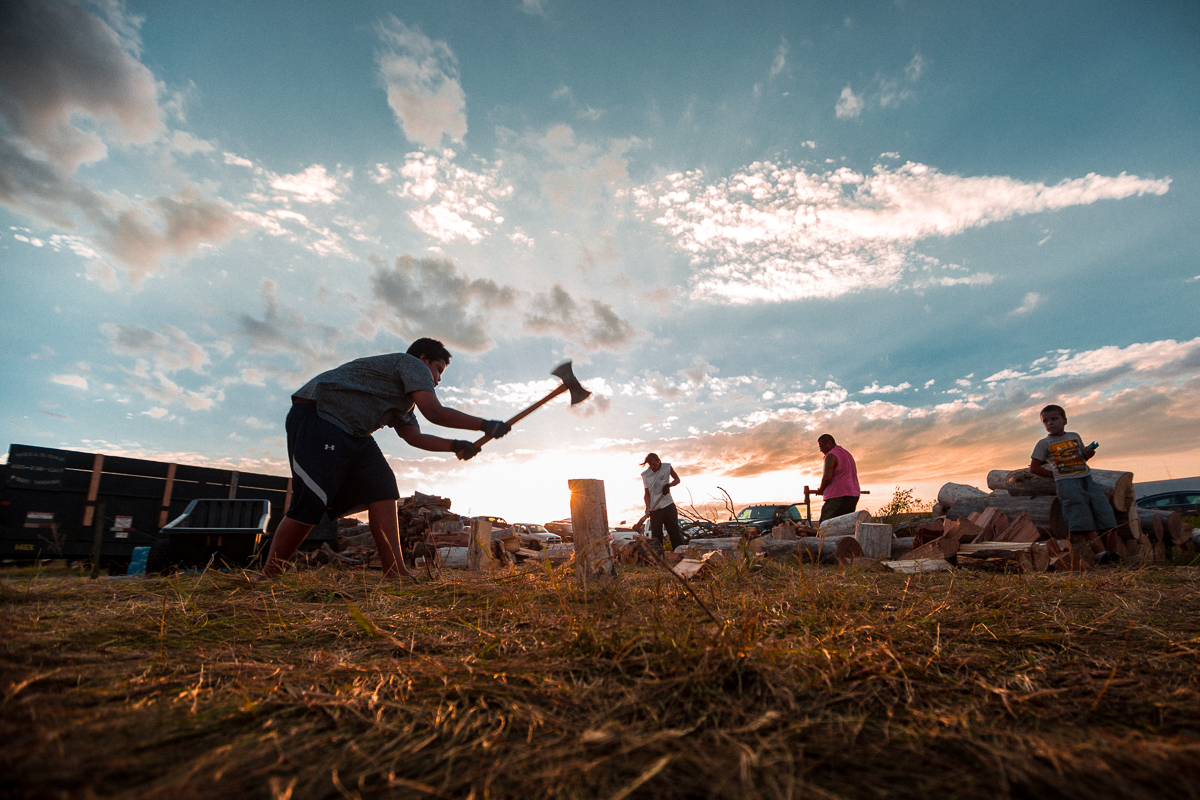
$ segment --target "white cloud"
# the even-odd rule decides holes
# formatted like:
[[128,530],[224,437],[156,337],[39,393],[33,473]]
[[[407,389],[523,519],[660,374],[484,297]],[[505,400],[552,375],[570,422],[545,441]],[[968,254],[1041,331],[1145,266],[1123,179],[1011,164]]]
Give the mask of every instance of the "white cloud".
[[481,171],[473,171],[455,164],[452,150],[440,154],[408,153],[404,164],[398,171],[401,181],[396,191],[399,197],[418,201],[422,205],[409,212],[410,219],[425,234],[444,244],[461,238],[476,244],[489,236],[505,221],[498,203],[512,196],[514,188],[499,179],[498,170],[485,168]]
[[[783,301],[811,297],[833,297],[861,289],[894,286],[908,269],[926,263],[915,258],[915,242],[927,237],[952,235],[1016,216],[1147,194],[1162,195],[1168,191],[1171,179],[1144,179],[1122,173],[1114,178],[1092,174],[1050,186],[1002,177],[967,177],[945,174],[925,165],[909,162],[894,168],[878,165],[867,175],[846,168],[814,173],[802,167],[757,162],[725,179],[709,182],[701,171],[678,173],[632,191],[638,213],[663,228],[699,269],[692,288],[693,297],[737,303]],[[992,276],[950,276],[938,279],[921,278],[920,284],[988,283]]]
[[50,380],[55,383],[84,390],[88,389],[88,380],[82,376],[75,374],[66,374],[64,375],[51,375]]
[[521,0],[518,8],[524,12],[533,15],[545,16],[546,12],[546,6],[550,0]]
[[1024,297],[1021,305],[1009,312],[1009,316],[1019,316],[1029,314],[1039,306],[1045,298],[1037,292],[1029,292]]
[[150,360],[156,370],[170,373],[185,369],[201,374],[211,361],[206,351],[183,331],[173,326],[164,324],[159,332],[134,324],[121,325],[110,323],[100,325],[101,332],[109,339],[109,348],[114,354]]
[[458,78],[456,59],[446,42],[432,40],[418,30],[412,29],[393,16],[379,24],[378,31],[386,49],[376,55],[389,103],[406,137],[412,142],[431,148],[438,148],[446,135],[454,142],[461,142],[467,131],[465,95]]
[[776,77],[785,69],[789,50],[786,39],[781,38],[781,41],[776,51],[775,56],[770,71],[770,77]]
[[270,181],[270,186],[278,191],[285,192],[298,202],[331,204],[339,200],[339,195],[345,191],[345,186],[339,183],[337,177],[328,175],[324,166],[314,164],[301,173],[273,177]]
[[850,85],[847,85],[842,91],[835,107],[836,116],[840,119],[854,118],[860,115],[865,105],[863,99],[859,96],[855,95]]
[[871,386],[863,388],[860,392],[862,394],[874,394],[881,393],[885,394],[902,392],[912,387],[907,381],[897,385],[891,385],[879,386],[878,381],[874,381]]

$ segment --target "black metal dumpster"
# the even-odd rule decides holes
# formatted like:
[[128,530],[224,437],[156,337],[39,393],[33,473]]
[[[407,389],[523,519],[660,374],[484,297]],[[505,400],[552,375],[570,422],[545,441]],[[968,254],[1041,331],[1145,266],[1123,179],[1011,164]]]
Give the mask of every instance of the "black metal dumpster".
[[183,514],[163,527],[161,533],[169,543],[169,554],[160,545],[157,553],[152,552],[152,561],[147,568],[152,571],[171,565],[188,567],[221,566],[249,566],[263,538],[270,514],[270,502],[263,499],[197,499],[190,502]]

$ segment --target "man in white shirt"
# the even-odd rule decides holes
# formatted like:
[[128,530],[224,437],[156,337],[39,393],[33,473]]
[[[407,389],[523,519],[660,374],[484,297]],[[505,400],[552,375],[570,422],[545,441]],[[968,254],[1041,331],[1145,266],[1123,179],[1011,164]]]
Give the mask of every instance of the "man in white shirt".
[[661,547],[663,540],[663,529],[665,525],[673,549],[684,545],[683,537],[679,527],[677,510],[669,489],[680,483],[680,479],[671,465],[663,462],[656,453],[650,453],[642,463],[649,468],[642,472],[645,508],[650,517],[651,536]]

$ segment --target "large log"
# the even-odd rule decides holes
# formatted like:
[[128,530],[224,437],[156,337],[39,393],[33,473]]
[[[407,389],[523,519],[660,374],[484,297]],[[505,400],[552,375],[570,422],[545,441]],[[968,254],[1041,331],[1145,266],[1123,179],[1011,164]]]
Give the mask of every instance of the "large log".
[[833,538],[855,534],[859,522],[871,523],[871,514],[865,510],[859,510],[852,513],[832,518],[820,523],[818,527],[820,537]]
[[881,558],[890,560],[892,556],[892,547],[894,538],[892,525],[860,522],[857,526],[855,537],[862,549],[862,556],[868,558]]
[[685,556],[691,558],[698,558],[707,552],[718,551],[729,557],[733,557],[748,547],[749,541],[743,537],[723,537],[708,539],[694,539],[681,549]]
[[958,502],[962,500],[983,497],[988,494],[975,487],[956,483],[946,483],[940,489],[937,496],[937,502],[945,509],[951,508]]
[[753,554],[761,554],[769,558],[785,560],[799,558],[802,562],[812,563],[837,564],[837,546],[843,537],[832,538],[824,537],[806,537],[795,540],[777,540],[760,537],[749,541],[749,552]]
[[472,520],[471,524],[470,539],[468,546],[468,569],[474,571],[488,570],[494,566],[494,558],[491,545],[491,522],[487,520]]
[[968,516],[973,513],[983,513],[988,507],[997,508],[1011,519],[1023,512],[1027,513],[1035,525],[1048,530],[1056,538],[1067,538],[1069,533],[1066,521],[1062,514],[1057,497],[1034,497],[988,496],[976,498],[959,500],[951,507],[947,514],[948,519],[957,519]]
[[[987,480],[988,487],[994,490],[1004,490],[1015,496],[1053,496],[1057,494],[1054,479],[1033,475],[1028,468],[1013,470],[993,470],[988,473]],[[1092,478],[1104,491],[1114,509],[1121,511],[1127,510],[1134,504],[1133,473],[1125,471],[1103,470],[1092,468],[1091,473]]]

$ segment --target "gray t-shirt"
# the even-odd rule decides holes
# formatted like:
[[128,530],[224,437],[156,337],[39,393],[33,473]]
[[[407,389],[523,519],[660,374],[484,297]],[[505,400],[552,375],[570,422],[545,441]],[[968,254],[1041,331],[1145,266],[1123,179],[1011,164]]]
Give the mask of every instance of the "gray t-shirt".
[[316,401],[318,415],[353,436],[367,436],[386,426],[397,428],[406,425],[419,426],[414,412],[413,391],[434,391],[435,387],[429,367],[417,357],[402,353],[394,353],[360,358],[319,374],[294,393],[293,397]]
[[1083,456],[1084,444],[1080,436],[1073,432],[1065,432],[1060,436],[1047,436],[1036,444],[1031,458],[1044,462],[1044,465],[1052,471],[1056,480],[1083,478],[1091,473]]

